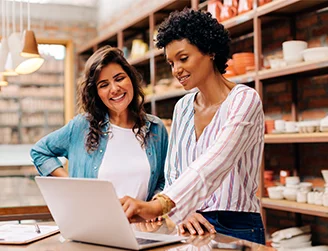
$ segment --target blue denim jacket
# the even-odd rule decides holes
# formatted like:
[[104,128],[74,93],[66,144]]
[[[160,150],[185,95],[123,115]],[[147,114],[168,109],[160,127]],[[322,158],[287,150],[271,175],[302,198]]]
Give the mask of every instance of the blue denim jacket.
[[[58,157],[66,157],[69,161],[69,176],[80,178],[97,178],[99,169],[107,146],[108,134],[104,133],[100,138],[99,146],[97,150],[89,153],[86,151],[85,144],[86,136],[89,130],[89,123],[84,115],[79,114],[63,127],[51,133],[40,140],[33,146],[30,153],[32,160],[40,175],[46,176],[53,172],[57,168],[63,166]],[[155,193],[163,190],[165,182],[164,175],[164,167],[168,143],[168,135],[163,123],[160,119],[152,115],[147,114],[146,125],[146,144],[145,149],[151,168],[151,173],[148,188],[148,193],[147,200],[150,200]],[[104,132],[108,131],[108,119],[103,128]]]

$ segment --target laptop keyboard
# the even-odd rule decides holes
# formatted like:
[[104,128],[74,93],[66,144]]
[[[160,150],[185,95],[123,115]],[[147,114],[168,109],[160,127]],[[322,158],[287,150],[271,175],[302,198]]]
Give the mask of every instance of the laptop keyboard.
[[156,243],[161,241],[158,240],[144,239],[142,238],[136,238],[137,241],[139,245],[142,245]]

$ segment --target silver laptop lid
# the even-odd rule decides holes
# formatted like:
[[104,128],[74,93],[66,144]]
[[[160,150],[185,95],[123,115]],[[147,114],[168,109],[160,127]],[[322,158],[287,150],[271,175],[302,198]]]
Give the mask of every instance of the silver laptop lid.
[[48,206],[50,211],[64,238],[80,241],[123,248],[134,249],[136,250],[140,248],[135,238],[134,233],[123,211],[112,184],[108,181],[93,179],[64,178],[52,177],[36,177],[35,179]]

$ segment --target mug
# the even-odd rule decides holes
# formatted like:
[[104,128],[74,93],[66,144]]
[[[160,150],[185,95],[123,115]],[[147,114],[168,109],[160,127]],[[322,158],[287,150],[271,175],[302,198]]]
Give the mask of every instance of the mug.
[[274,124],[275,126],[275,130],[279,132],[284,132],[285,130],[285,121],[283,120],[275,120]]
[[297,127],[297,123],[293,121],[286,121],[285,124],[285,131],[288,132],[296,132],[298,130]]

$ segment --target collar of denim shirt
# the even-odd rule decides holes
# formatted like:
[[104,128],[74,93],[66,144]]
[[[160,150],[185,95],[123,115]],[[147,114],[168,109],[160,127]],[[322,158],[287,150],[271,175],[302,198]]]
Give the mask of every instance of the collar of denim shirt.
[[[149,132],[151,124],[153,123],[157,124],[159,123],[159,119],[158,119],[152,115],[148,114],[146,114],[145,129],[146,129],[145,132],[147,134]],[[102,124],[103,129],[102,132],[104,133],[108,132],[109,128],[109,116],[110,115],[106,114],[105,120]]]

